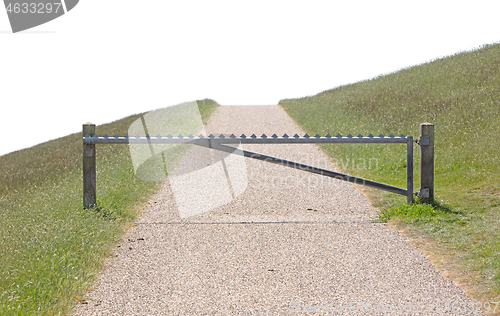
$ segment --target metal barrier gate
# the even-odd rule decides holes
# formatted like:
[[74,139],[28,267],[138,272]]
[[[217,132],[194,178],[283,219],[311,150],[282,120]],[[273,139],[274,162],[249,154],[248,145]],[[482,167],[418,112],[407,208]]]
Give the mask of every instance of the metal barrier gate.
[[[191,144],[226,152],[239,154],[246,157],[260,160],[325,176],[406,196],[408,204],[412,202],[414,194],[418,194],[425,198],[433,198],[433,166],[434,162],[433,153],[434,136],[432,124],[425,123],[420,126],[420,136],[417,142],[421,147],[420,158],[420,189],[418,193],[413,193],[413,137],[404,135],[396,136],[392,135],[386,136],[382,135],[354,136],[350,134],[345,137],[339,134],[335,136],[327,135],[323,137],[317,134],[313,136],[306,135],[300,136],[296,134],[292,136],[285,135],[259,136],[254,135],[248,136],[242,135],[238,137],[233,135],[227,137],[223,135],[217,136],[211,135],[207,137],[201,135],[197,137],[190,135],[186,137],[181,135],[174,137],[170,135],[163,137],[159,135],[152,137],[148,135],[144,137],[125,135],[121,137],[117,135],[110,137],[106,135],[100,137],[95,134],[95,124],[88,123],[83,125],[83,205],[85,209],[96,205],[96,175],[95,144],[102,144]],[[404,143],[407,149],[407,184],[405,189],[341,173],[258,153],[227,146],[227,144],[383,144],[389,143],[393,144]],[[427,127],[433,133],[425,132]],[[422,187],[423,183],[427,183],[427,187]],[[423,151],[422,146],[429,146]]]

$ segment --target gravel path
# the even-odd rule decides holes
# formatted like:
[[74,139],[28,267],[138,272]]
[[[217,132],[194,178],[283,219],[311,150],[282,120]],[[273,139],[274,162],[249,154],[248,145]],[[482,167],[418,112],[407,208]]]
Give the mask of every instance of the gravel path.
[[[429,315],[451,314],[444,310],[447,303],[471,303],[463,291],[435,270],[425,256],[408,243],[405,238],[383,224],[370,221],[377,213],[358,190],[347,183],[255,160],[245,159],[248,177],[248,186],[245,192],[231,202],[208,212],[182,219],[177,211],[171,186],[167,183],[147,204],[142,215],[115,251],[116,257],[108,262],[89,294],[87,301],[76,308],[75,315],[251,315],[351,314],[355,315],[380,314],[381,307],[388,314],[396,314]],[[221,106],[217,110],[206,128],[208,133],[283,134],[303,133],[279,106]],[[244,149],[333,169],[326,156],[314,145],[245,145]]]

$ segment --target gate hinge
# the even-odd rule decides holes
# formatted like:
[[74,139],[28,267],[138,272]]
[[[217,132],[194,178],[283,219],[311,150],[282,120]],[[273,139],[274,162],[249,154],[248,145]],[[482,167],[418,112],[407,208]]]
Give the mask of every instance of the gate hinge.
[[85,148],[83,152],[83,155],[86,157],[92,157],[94,153],[95,152],[91,149],[93,149],[91,144],[85,144]]
[[416,139],[416,143],[420,145],[421,146],[425,146],[430,144],[429,140],[429,136],[419,136],[417,140]]
[[421,198],[429,198],[429,188],[421,188],[419,192],[416,192],[416,195]]

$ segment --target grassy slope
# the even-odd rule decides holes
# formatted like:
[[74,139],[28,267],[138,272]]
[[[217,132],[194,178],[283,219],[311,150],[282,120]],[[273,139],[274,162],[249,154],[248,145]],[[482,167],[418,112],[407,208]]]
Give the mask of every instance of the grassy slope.
[[[480,278],[476,283],[486,284],[489,289],[482,298],[490,301],[500,296],[500,234],[499,228],[500,182],[500,69],[500,45],[490,45],[476,51],[462,53],[366,81],[344,86],[309,97],[279,101],[285,110],[310,134],[369,134],[390,133],[417,136],[419,123],[430,122],[435,124],[436,150],[435,182],[437,199],[449,206],[436,211],[428,210],[424,217],[417,216],[422,209],[406,215],[403,207],[394,207],[405,198],[377,191],[369,190],[378,206],[384,208],[393,207],[384,212],[385,218],[393,218],[410,233],[431,238],[448,261],[480,274]],[[405,146],[391,145],[329,145],[322,148],[344,169],[356,174],[405,188]],[[371,166],[362,163],[361,157],[374,159]],[[416,155],[415,174],[418,175],[418,148],[415,144]],[[419,188],[417,178],[414,187]]]
[[[91,283],[111,247],[120,237],[136,215],[136,211],[159,186],[157,182],[140,181],[134,175],[128,146],[112,145],[98,145],[97,150],[97,187],[99,210],[82,211],[82,148],[81,133],[77,133],[26,149],[11,153],[0,157],[0,315],[53,315],[67,313]],[[124,135],[132,122],[139,118],[140,113],[96,128],[99,134]],[[204,123],[218,105],[215,101],[207,100],[198,101]]]

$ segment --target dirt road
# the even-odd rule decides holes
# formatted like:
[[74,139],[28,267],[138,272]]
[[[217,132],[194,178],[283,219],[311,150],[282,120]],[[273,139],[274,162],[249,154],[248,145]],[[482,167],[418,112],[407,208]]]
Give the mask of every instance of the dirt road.
[[[194,216],[180,219],[171,187],[168,183],[149,202],[140,218],[116,250],[116,257],[110,260],[88,296],[87,303],[78,305],[75,315],[254,315],[349,314],[354,315],[377,314],[413,314],[430,315],[451,314],[445,308],[446,304],[471,302],[460,289],[439,274],[424,255],[408,243],[405,238],[384,224],[371,221],[376,213],[364,196],[351,184],[255,160],[245,159],[248,182],[245,192],[227,204]],[[206,129],[212,133],[283,134],[303,133],[279,106],[221,106],[213,115]],[[244,145],[245,149],[328,168],[334,168],[327,157],[314,145]]]

